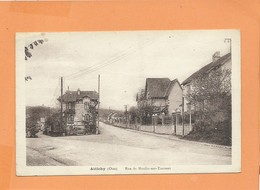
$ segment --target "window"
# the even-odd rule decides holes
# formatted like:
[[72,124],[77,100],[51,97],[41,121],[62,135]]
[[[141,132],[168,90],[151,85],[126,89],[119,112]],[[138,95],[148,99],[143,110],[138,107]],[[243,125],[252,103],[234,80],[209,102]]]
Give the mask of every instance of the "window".
[[66,105],[67,109],[75,109],[75,103],[70,102]]
[[89,115],[88,116],[87,114],[83,116],[83,120],[85,121],[89,121],[90,118]]
[[90,103],[86,102],[84,104],[84,109],[87,110],[89,109],[89,104]]

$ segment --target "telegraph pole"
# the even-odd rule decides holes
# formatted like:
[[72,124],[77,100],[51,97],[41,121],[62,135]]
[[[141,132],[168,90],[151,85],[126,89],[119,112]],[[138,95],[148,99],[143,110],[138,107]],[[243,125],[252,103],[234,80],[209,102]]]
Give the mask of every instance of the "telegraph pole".
[[100,115],[99,113],[100,111],[100,75],[98,75],[98,115],[97,119],[98,119],[97,123],[96,134],[100,133],[99,132],[99,121],[100,117],[99,119]]
[[128,118],[127,105],[125,105],[125,109],[126,121],[126,127],[127,129],[128,122]]
[[232,39],[230,38],[225,38],[224,41],[224,43],[229,43],[230,45],[230,54],[232,51]]
[[61,96],[60,100],[61,104],[61,111],[60,120],[61,118],[60,124],[62,130],[63,127],[63,112],[62,114],[63,110],[62,100],[63,90],[63,77],[61,77]]
[[183,130],[182,133],[184,137],[184,95],[182,98],[182,124]]

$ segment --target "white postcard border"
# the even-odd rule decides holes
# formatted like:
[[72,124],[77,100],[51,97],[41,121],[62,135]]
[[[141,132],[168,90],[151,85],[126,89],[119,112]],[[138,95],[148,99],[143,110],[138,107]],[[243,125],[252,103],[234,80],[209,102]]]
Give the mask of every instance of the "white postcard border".
[[[26,63],[24,59],[24,42],[20,39],[28,33],[17,33],[16,36],[16,174],[19,176],[33,176],[64,175],[108,175],[131,174],[170,174],[193,173],[235,173],[241,171],[241,65],[240,42],[240,30],[215,30],[216,33],[223,31],[227,33],[227,38],[232,38],[232,165],[186,165],[164,166],[112,166],[114,165],[108,166],[26,166],[26,155],[25,112],[25,98],[26,94],[25,89],[25,65]],[[131,168],[131,170],[126,170],[126,168]],[[112,168],[117,168],[117,170],[113,170]],[[212,32],[213,30],[208,30]],[[100,168],[105,168],[104,170]]]

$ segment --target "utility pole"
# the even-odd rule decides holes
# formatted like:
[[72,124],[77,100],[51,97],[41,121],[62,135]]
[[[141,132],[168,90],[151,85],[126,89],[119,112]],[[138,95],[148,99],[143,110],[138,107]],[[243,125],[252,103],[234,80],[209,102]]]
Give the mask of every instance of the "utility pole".
[[230,54],[232,51],[232,39],[230,38],[225,38],[224,41],[224,43],[229,43],[230,45]]
[[125,109],[126,121],[126,127],[127,129],[128,121],[128,116],[127,105],[125,105]]
[[62,98],[63,92],[63,77],[61,77],[61,100],[60,98],[61,106],[61,113],[60,118],[61,116],[60,120],[61,118],[60,124],[62,130],[63,127],[63,112],[62,114],[63,110]]
[[100,117],[99,119],[100,115],[99,113],[100,111],[100,75],[98,75],[98,115],[97,119],[98,119],[97,123],[96,134],[99,134],[99,121]]
[[183,130],[182,133],[184,137],[184,95],[182,98],[182,124]]
[[191,121],[192,117],[191,110],[191,102],[189,105],[190,119],[189,117],[190,121],[189,124],[191,128]]

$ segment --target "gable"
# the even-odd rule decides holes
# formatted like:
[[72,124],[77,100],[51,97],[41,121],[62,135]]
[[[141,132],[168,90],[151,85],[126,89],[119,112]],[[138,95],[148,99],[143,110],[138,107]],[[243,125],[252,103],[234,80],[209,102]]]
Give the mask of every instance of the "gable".
[[181,91],[183,90],[180,83],[179,83],[178,79],[174,79],[176,80],[171,81],[171,83],[170,83],[168,88],[167,89],[166,94],[165,92],[165,97],[168,97],[172,91],[174,86],[178,87]]

